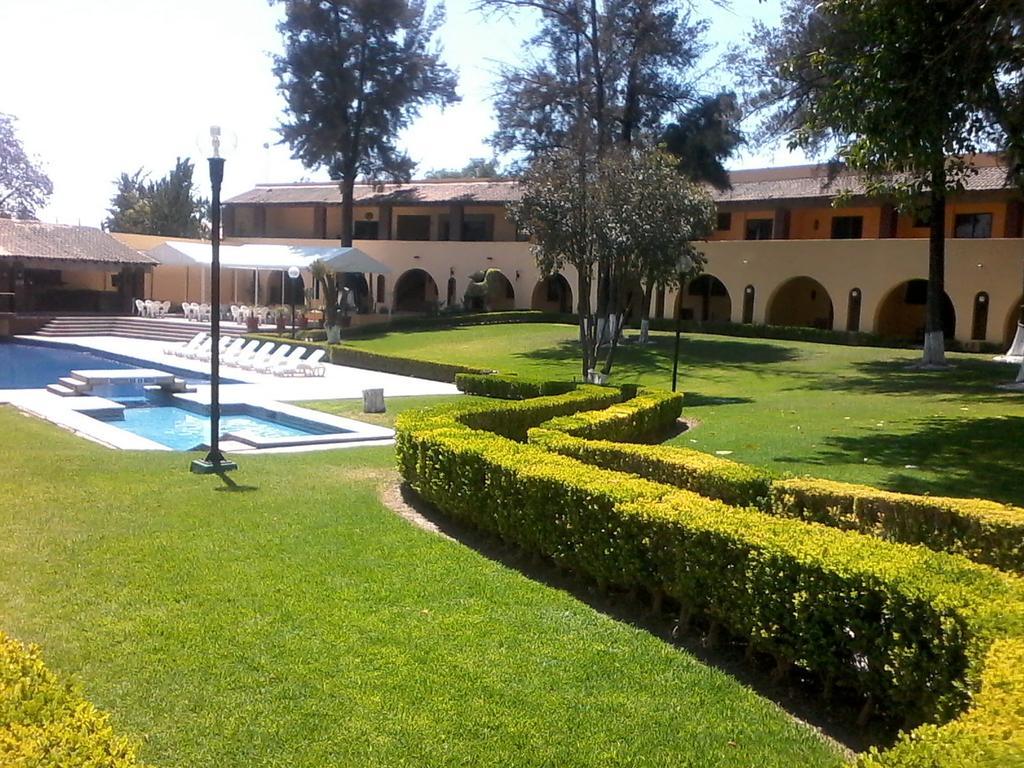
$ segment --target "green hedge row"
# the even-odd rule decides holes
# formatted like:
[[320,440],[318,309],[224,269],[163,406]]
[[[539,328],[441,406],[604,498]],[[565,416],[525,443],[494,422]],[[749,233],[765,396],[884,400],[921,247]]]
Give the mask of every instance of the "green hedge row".
[[[453,516],[547,556],[605,583],[661,591],[678,601],[686,615],[699,614],[776,657],[781,668],[796,665],[816,673],[829,684],[858,690],[882,710],[925,719],[948,717],[961,710],[978,684],[988,648],[1000,637],[1024,635],[1024,581],[962,558],[884,541],[869,536],[739,508],[627,474],[601,469],[481,430],[502,419],[482,419],[478,404],[471,414],[451,408],[445,412],[402,414],[397,423],[397,448],[402,475],[425,499]],[[530,413],[536,423],[558,401],[580,396],[571,392]],[[532,402],[495,403],[498,408]]]
[[471,367],[413,359],[372,352],[340,345],[330,345],[325,342],[302,340],[294,340],[289,336],[280,336],[268,334],[246,334],[246,338],[284,343],[328,350],[330,362],[334,364],[450,383],[454,383],[457,375],[461,373],[484,374],[488,371]]
[[683,394],[640,388],[632,398],[620,404],[598,411],[579,412],[553,419],[540,426],[544,429],[562,432],[579,438],[636,442],[648,442],[662,439],[676,423],[682,412]]
[[762,469],[745,465],[691,449],[657,445],[625,445],[605,440],[582,439],[550,428],[554,421],[529,431],[529,440],[557,453],[575,458],[586,463],[628,473],[687,490],[737,506],[752,506],[767,509],[772,482],[771,474]]
[[58,679],[44,664],[35,646],[26,646],[0,632],[0,765],[29,768],[132,768],[140,765],[133,742],[114,733],[107,715],[88,702],[77,687]]
[[[579,432],[564,428],[572,420],[560,419],[543,424],[543,430],[534,430],[528,438],[555,452],[592,464],[624,471],[740,506],[755,506],[766,512],[873,535],[890,541],[923,545],[936,551],[959,554],[977,562],[1024,575],[1024,510],[986,500],[933,497],[889,492],[865,486],[811,478],[777,479],[764,470],[686,448],[671,446],[641,446],[578,438]],[[612,439],[625,442],[642,438],[645,433],[639,429],[632,434],[617,434]],[[601,414],[585,414],[586,418],[599,418]]]
[[1017,639],[994,642],[985,662],[980,691],[974,697],[970,710],[962,716],[944,725],[924,725],[902,736],[894,747],[884,752],[873,749],[858,760],[858,768],[1013,768],[1024,765],[1024,641]]
[[428,316],[396,316],[385,322],[364,325],[343,329],[343,338],[348,339],[364,338],[395,331],[424,331],[484,325],[533,323],[559,323],[576,324],[575,316],[567,314],[530,310],[510,310],[485,313],[446,313]]
[[466,394],[489,397],[498,399],[515,400],[563,394],[573,390],[577,387],[577,382],[536,379],[509,374],[475,374],[461,373],[456,375],[455,383],[459,390]]
[[772,487],[770,508],[774,513],[874,535],[890,540],[923,545],[935,550],[961,554],[975,561],[1024,575],[1024,510],[987,500],[934,497],[889,492],[865,486],[818,479],[796,478],[775,481]]

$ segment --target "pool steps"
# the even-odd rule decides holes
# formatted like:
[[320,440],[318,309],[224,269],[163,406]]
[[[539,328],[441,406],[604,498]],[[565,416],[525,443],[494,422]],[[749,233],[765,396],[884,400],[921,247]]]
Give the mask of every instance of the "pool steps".
[[129,369],[125,370],[86,370],[72,371],[69,376],[62,377],[55,383],[47,385],[46,390],[58,396],[65,397],[88,395],[98,386],[122,384],[137,384],[148,390],[158,389],[170,393],[179,393],[194,392],[195,388],[188,385],[184,379],[162,371],[151,369]]

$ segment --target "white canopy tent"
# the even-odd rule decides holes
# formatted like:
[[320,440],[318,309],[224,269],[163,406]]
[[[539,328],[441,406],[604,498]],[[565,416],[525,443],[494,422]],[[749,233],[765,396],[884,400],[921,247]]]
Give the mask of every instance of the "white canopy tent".
[[[280,271],[282,275],[282,285],[288,269],[294,266],[308,272],[313,262],[321,259],[336,273],[389,274],[392,270],[356,247],[309,246],[298,246],[271,244],[223,245],[219,246],[221,269],[255,271],[253,303],[259,304],[259,271]],[[146,252],[160,264],[209,268],[212,262],[212,252],[210,246],[202,243],[167,241]],[[202,274],[205,282],[205,269]],[[205,283],[202,291],[205,295]]]

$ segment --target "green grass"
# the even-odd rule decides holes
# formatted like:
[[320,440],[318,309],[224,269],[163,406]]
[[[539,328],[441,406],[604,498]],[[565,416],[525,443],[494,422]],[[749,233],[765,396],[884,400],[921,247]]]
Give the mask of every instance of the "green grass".
[[155,766],[779,766],[839,766],[836,751],[771,704],[687,654],[447,540],[414,527],[380,505],[376,486],[393,478],[393,450],[385,447],[324,453],[239,457],[238,492],[226,492],[217,478],[189,476],[187,455],[109,451],[7,408],[0,408],[0,429],[7,437],[0,448],[0,626],[19,639],[41,643],[48,663],[61,674],[78,676],[93,702],[113,712],[117,729],[146,737],[141,756]]
[[363,399],[355,399],[326,401],[320,400],[297,403],[297,405],[318,410],[339,416],[390,428],[394,426],[396,417],[406,411],[451,402],[457,399],[466,402],[487,399],[460,395],[435,395],[425,396],[392,397],[386,400],[386,412],[382,414],[368,414],[363,412]]
[[[1024,505],[1024,484],[1019,482],[1020,446],[1024,444],[1024,393],[996,390],[996,385],[1013,379],[1016,369],[980,355],[949,355],[956,367],[938,373],[907,370],[921,355],[917,351],[857,347],[687,334],[681,346],[680,389],[687,393],[684,416],[700,421],[699,428],[675,438],[673,442],[776,470],[856,482],[907,492],[984,497]],[[529,324],[396,333],[350,343],[354,348],[548,377],[579,377],[575,326],[549,324]],[[653,345],[622,347],[613,374],[614,381],[670,386],[673,340],[670,334],[655,334]]]

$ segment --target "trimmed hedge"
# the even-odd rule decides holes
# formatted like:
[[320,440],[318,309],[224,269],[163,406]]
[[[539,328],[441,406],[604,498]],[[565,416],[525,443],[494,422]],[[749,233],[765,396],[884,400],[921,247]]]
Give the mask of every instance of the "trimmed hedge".
[[340,345],[330,345],[325,342],[311,341],[268,334],[245,334],[246,338],[305,346],[309,348],[322,348],[328,350],[330,362],[334,364],[449,383],[454,383],[457,375],[461,373],[484,374],[488,371],[471,367],[405,358],[362,350]]
[[1011,768],[1024,765],[1024,640],[996,640],[986,660],[980,690],[973,700],[971,709],[963,716],[944,725],[924,725],[908,734],[904,734],[893,748],[884,752],[873,749],[859,759],[857,768]]
[[595,465],[627,472],[739,506],[755,506],[769,513],[863,533],[896,542],[922,545],[936,551],[962,555],[974,561],[1024,576],[1024,509],[985,500],[933,497],[889,492],[865,486],[810,478],[778,479],[765,470],[682,447],[629,445],[622,442],[643,439],[646,434],[640,426],[597,440],[577,425],[601,422],[603,412],[551,420],[529,434],[529,439],[553,451]]
[[634,397],[604,410],[587,412],[558,417],[540,425],[544,429],[556,431],[580,438],[636,442],[650,442],[664,437],[681,415],[683,399],[682,393],[676,393],[640,388]]
[[[1024,633],[1024,581],[957,557],[887,542],[864,535],[745,510],[630,475],[590,466],[532,445],[524,446],[482,430],[502,418],[481,419],[481,403],[467,413],[454,408],[444,412],[403,414],[398,420],[398,453],[403,476],[426,499],[448,513],[605,582],[666,592],[690,612],[701,614],[777,657],[781,668],[794,664],[815,672],[831,684],[850,687],[869,697],[879,709],[923,718],[948,717],[962,708],[979,677],[985,653],[996,637]],[[575,394],[545,399],[549,408]],[[495,404],[525,406],[537,400]]]
[[133,742],[114,733],[107,715],[88,702],[76,686],[59,680],[43,663],[37,647],[24,645],[0,632],[0,765],[27,768],[132,768],[140,765]]
[[1024,510],[987,500],[934,497],[889,492],[861,485],[809,478],[777,480],[772,486],[771,508],[774,513],[874,535],[890,540],[923,545],[935,550],[961,554],[975,561],[1024,575]]
[[575,458],[586,463],[636,475],[738,506],[753,506],[763,509],[767,508],[773,476],[765,470],[731,461],[709,454],[686,448],[656,445],[625,445],[604,440],[590,440],[578,438],[549,428],[553,421],[529,432],[529,440],[557,453]]
[[555,381],[522,377],[512,374],[475,374],[461,373],[456,375],[455,382],[460,391],[467,394],[509,400],[515,400],[564,394],[577,388],[577,383],[568,381]]

